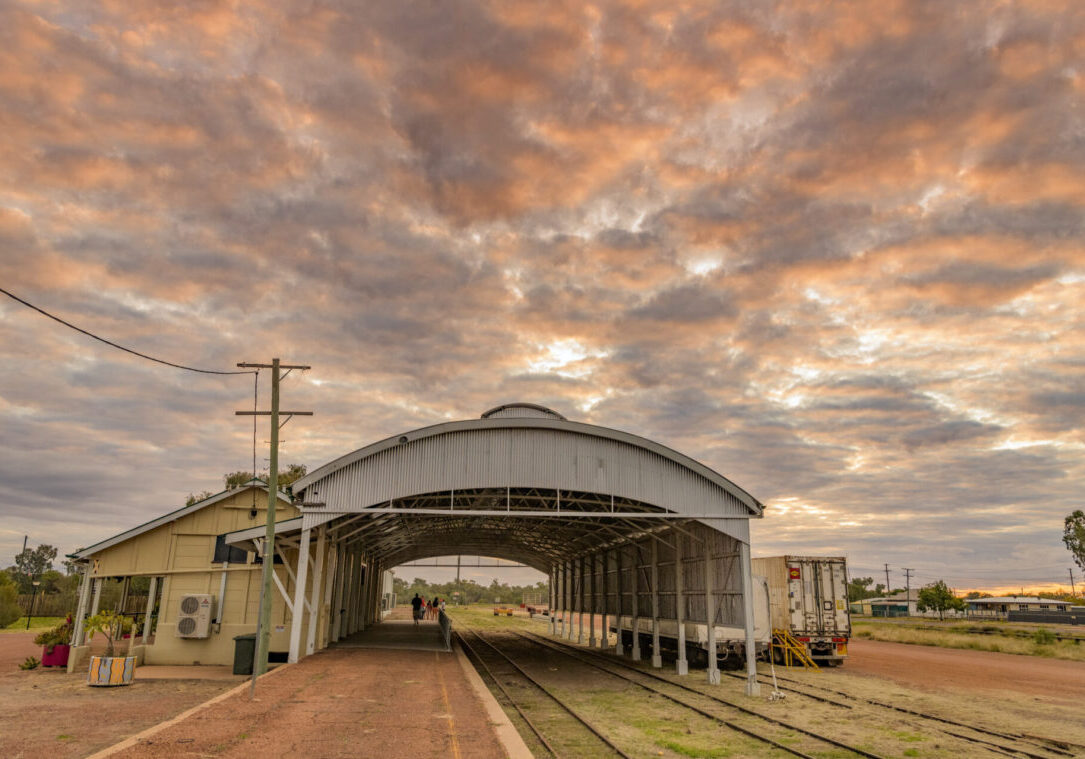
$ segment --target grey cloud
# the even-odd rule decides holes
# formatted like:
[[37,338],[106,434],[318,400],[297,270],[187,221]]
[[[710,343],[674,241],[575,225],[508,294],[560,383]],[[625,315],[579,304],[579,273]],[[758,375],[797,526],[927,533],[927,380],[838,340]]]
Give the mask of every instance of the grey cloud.
[[954,421],[911,431],[902,436],[901,441],[910,450],[925,447],[943,445],[963,441],[972,440],[978,437],[989,437],[1002,431],[1002,427],[995,425],[989,425],[971,421]]

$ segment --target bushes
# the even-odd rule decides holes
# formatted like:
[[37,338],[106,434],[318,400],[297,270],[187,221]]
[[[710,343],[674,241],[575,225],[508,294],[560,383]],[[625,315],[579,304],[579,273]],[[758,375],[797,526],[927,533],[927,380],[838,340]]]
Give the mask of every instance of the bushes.
[[6,572],[0,571],[0,629],[8,627],[23,615],[23,611],[17,602],[17,588]]

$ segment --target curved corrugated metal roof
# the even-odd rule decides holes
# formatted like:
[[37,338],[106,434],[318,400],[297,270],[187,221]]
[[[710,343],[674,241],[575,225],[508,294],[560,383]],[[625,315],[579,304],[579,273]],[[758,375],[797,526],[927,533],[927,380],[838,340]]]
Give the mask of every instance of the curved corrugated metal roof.
[[444,423],[403,433],[356,450],[317,469],[293,483],[293,493],[326,503],[326,510],[353,512],[397,498],[443,490],[502,487],[535,487],[604,493],[657,505],[672,511],[698,513],[720,506],[719,517],[761,516],[763,505],[733,482],[708,467],[659,443],[615,429],[547,417],[518,416],[485,418]]
[[547,408],[530,404],[509,404],[491,409],[482,418],[444,423],[406,432],[361,448],[321,467],[295,482],[292,491],[302,502],[305,528],[329,523],[338,537],[364,542],[370,552],[393,565],[428,556],[471,554],[510,558],[539,568],[662,528],[683,519],[701,522],[748,543],[748,518],[762,516],[763,505],[736,484],[706,466],[659,443],[618,430],[568,420]]

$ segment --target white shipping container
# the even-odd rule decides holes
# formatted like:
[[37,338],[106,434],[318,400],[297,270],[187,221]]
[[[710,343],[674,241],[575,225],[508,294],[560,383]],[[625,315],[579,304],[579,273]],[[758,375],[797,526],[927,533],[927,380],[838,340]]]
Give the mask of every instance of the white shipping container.
[[850,637],[850,617],[847,600],[847,582],[846,561],[844,557],[778,556],[752,559],[754,573],[764,576],[768,580],[770,613],[773,628],[787,631],[806,647],[807,652],[816,662],[833,664],[841,662],[847,654],[847,643]]

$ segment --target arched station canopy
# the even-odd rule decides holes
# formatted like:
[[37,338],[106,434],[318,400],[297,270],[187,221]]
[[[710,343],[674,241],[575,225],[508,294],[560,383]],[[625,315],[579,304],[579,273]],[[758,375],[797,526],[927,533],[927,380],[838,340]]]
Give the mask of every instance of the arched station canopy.
[[390,568],[415,559],[456,554],[479,555],[516,560],[545,572],[560,563],[612,545],[622,544],[690,522],[699,522],[749,545],[748,519],[762,516],[763,505],[732,481],[694,460],[654,441],[609,428],[570,421],[552,410],[534,404],[516,403],[495,407],[476,419],[445,423],[402,433],[352,452],[317,469],[293,484],[292,493],[302,509],[304,529],[327,525],[332,540],[362,543],[368,555]]

